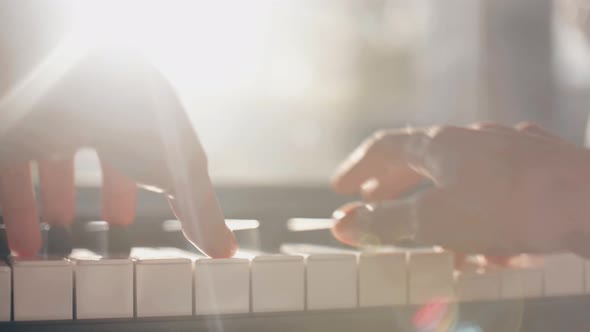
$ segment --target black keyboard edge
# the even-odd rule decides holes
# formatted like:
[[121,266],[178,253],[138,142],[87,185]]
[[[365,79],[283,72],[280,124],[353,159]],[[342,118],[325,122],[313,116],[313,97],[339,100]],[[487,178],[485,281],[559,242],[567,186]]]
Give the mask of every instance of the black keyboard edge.
[[[247,314],[149,318],[49,321],[5,322],[0,324],[0,331],[6,332],[29,331],[114,331],[129,332],[172,331],[176,332],[189,331],[222,331],[226,332],[241,331],[274,331],[289,332],[312,331],[333,332],[364,331],[369,332],[414,331],[411,321],[419,308],[414,306],[400,306],[341,310],[270,313],[251,313]],[[477,325],[482,331],[511,332],[520,331],[543,332],[588,330],[590,326],[590,295],[571,296],[518,300],[507,300],[483,302],[470,302],[462,303],[457,306],[450,304],[447,311],[456,318],[459,323]]]

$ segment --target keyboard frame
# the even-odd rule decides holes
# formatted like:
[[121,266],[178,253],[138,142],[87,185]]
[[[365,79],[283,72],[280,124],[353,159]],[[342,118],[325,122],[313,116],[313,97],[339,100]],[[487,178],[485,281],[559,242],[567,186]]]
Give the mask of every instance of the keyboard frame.
[[[259,313],[173,317],[84,320],[0,322],[0,332],[22,331],[174,331],[222,331],[226,332],[239,331],[321,331],[354,332],[413,331],[408,323],[417,308],[410,306],[362,308],[346,310],[327,310],[273,313]],[[315,216],[328,215],[335,208],[352,198],[335,196],[325,187],[274,186],[266,187],[248,186],[242,187],[222,186],[217,190],[228,218],[240,218],[257,219],[262,222],[264,232],[272,241],[263,242],[262,248],[274,250],[286,239],[290,239],[282,221],[294,216]],[[461,320],[476,321],[484,331],[521,331],[542,332],[590,330],[590,294],[574,296],[460,303]],[[140,191],[138,199],[138,219],[144,219],[132,225],[136,234],[159,234],[150,230],[162,221],[173,217],[164,199],[155,193]],[[99,205],[93,204],[100,198],[100,189],[96,187],[78,187],[78,215],[75,227],[88,220],[95,220],[100,217]],[[518,311],[522,312],[519,329],[503,329],[499,324],[507,323],[501,317]],[[136,243],[151,246],[158,236],[147,237],[146,243]],[[252,212],[251,206],[264,206],[259,212]],[[297,205],[283,204],[290,201],[298,201]]]
[[[0,323],[0,331],[7,332],[38,331],[50,332],[99,331],[140,332],[172,331],[176,332],[215,331],[233,332],[242,331],[275,331],[288,332],[313,331],[356,332],[360,331],[371,332],[416,331],[411,326],[411,318],[419,308],[415,306],[397,306],[393,307],[361,308],[346,310],[327,310],[273,313],[250,313],[246,314],[148,318],[51,321],[9,322]],[[481,327],[481,331],[510,332],[522,331],[539,332],[572,331],[587,330],[590,325],[590,295],[577,295],[575,296],[459,303],[460,322],[475,322]]]
[[[287,220],[294,217],[330,217],[333,211],[344,204],[357,199],[353,196],[340,196],[333,193],[329,186],[321,184],[315,185],[283,184],[263,185],[243,184],[245,185],[216,184],[215,189],[226,219],[254,219],[260,221],[260,241],[258,250],[269,252],[277,252],[283,242],[305,242],[336,246],[342,246],[331,235],[329,231],[313,232],[313,241],[307,241],[308,234],[293,234],[286,229]],[[129,228],[129,232],[133,246],[144,247],[171,246],[171,244],[162,244],[161,221],[176,218],[172,212],[164,195],[146,190],[138,190],[136,220]],[[77,187],[77,214],[72,229],[75,235],[73,247],[85,247],[87,239],[83,236],[86,222],[101,219],[100,203],[101,197],[101,188],[97,186],[82,185]],[[186,248],[189,241],[182,241]]]

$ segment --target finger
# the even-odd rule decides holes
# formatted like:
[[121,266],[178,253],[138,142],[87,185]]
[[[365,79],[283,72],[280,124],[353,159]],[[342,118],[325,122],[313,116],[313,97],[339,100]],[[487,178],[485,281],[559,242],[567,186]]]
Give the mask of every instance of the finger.
[[353,246],[362,246],[362,233],[366,231],[362,226],[356,224],[360,224],[360,220],[364,215],[359,216],[360,213],[366,213],[365,205],[361,202],[352,202],[338,208],[332,215],[336,222],[332,227],[332,235],[340,242]]
[[66,226],[71,225],[75,217],[76,205],[76,193],[74,173],[74,161],[73,157],[69,157],[61,160],[43,160],[38,162],[41,205],[42,210],[41,217],[42,221],[52,225]]
[[379,132],[362,144],[340,167],[333,178],[332,184],[335,191],[344,194],[354,193],[368,180],[372,178],[379,178],[388,172],[397,171],[405,177],[411,176],[412,172],[417,173],[439,185],[458,176],[459,170],[457,166],[465,156],[469,154],[467,150],[479,146],[485,146],[496,140],[495,135],[470,128],[446,126],[418,130],[392,131]]
[[412,169],[430,180],[439,187],[444,187],[448,184],[457,182],[462,176],[465,171],[471,171],[465,166],[481,158],[475,158],[482,150],[491,149],[504,149],[513,139],[513,135],[499,135],[494,131],[460,127],[446,126],[444,127],[434,127],[425,131],[413,133],[408,139],[404,150],[406,161]]
[[207,255],[216,258],[225,258],[233,256],[237,249],[237,241],[234,235],[226,225],[223,214],[212,185],[209,179],[200,178],[202,179],[193,185],[189,183],[177,187],[175,195],[169,198],[170,205],[183,226],[183,232],[186,238]]
[[502,267],[508,266],[511,258],[511,256],[502,256],[486,255],[485,257],[488,264],[489,264]]
[[389,173],[394,173],[396,178],[401,179],[415,177],[416,172],[409,168],[405,159],[404,150],[411,135],[407,131],[379,131],[359,146],[339,167],[332,179],[332,185],[334,190],[341,194],[350,194],[358,192],[363,184],[367,181],[373,178],[383,178]]
[[20,163],[14,165],[8,166],[0,170],[0,201],[2,201],[2,209],[5,226],[9,244],[12,252],[21,257],[35,257],[38,253],[42,245],[37,206],[31,178],[30,167],[30,163]]
[[407,237],[413,235],[414,231],[412,224],[415,221],[413,208],[413,204],[409,204],[399,201],[388,201],[380,203],[376,208],[370,208],[366,205],[359,202],[347,204],[336,211],[333,216],[338,221],[333,227],[332,232],[336,239],[346,244],[359,247],[379,245],[395,244]]
[[[237,249],[237,242],[234,235],[225,223],[224,217],[209,176],[206,155],[192,125],[171,86],[166,81],[154,91],[155,104],[159,106],[155,111],[160,136],[165,154],[165,173],[169,175],[170,190],[169,203],[182,224],[185,237],[207,255],[218,258],[231,257]],[[171,109],[176,110],[174,118],[169,115]]]
[[369,180],[362,185],[361,193],[364,200],[369,202],[374,201],[391,200],[399,197],[408,191],[409,188],[413,188],[423,180],[423,177],[417,173],[412,171],[403,171],[404,175],[399,172],[392,172],[383,177]]
[[108,140],[100,143],[97,149],[102,159],[131,176],[141,185],[147,188],[165,192],[169,195],[169,202],[179,220],[181,221],[186,238],[208,255],[214,257],[231,257],[237,248],[235,236],[227,227],[208,174],[206,156],[189,119],[170,85],[159,78],[147,76],[149,94],[144,99],[148,100],[149,119],[148,124],[153,123],[153,127],[146,127],[137,133],[144,138],[141,142],[132,141],[127,145]]
[[334,214],[338,221],[332,230],[337,239],[347,244],[355,246],[362,246],[374,244],[395,244],[403,238],[410,235],[415,235],[416,240],[421,243],[440,246],[464,253],[486,253],[492,248],[501,247],[501,240],[495,234],[492,228],[485,223],[479,222],[476,217],[465,209],[457,206],[456,202],[448,198],[447,192],[439,189],[432,189],[412,199],[382,202],[369,208],[365,205],[359,204],[347,205]]
[[134,221],[136,214],[137,186],[136,183],[101,159],[101,166],[103,179],[102,190],[102,218],[110,224],[122,226],[130,225]]

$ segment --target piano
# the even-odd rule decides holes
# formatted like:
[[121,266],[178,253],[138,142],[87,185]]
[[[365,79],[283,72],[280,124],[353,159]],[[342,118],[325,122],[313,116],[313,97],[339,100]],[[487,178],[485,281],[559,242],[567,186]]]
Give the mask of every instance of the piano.
[[[144,247],[135,245],[127,256],[107,255],[99,249],[107,227],[99,222],[73,228],[89,247],[76,249],[67,257],[26,260],[15,259],[0,265],[0,331],[342,331],[535,331],[581,331],[590,328],[590,262],[568,253],[531,257],[516,257],[509,266],[487,266],[467,265],[457,268],[452,253],[436,248],[384,248],[362,251],[335,245],[329,238],[329,220],[301,218],[282,222],[285,232],[278,236],[280,245],[275,248],[262,240],[268,232],[263,220],[231,221],[243,249],[232,259],[208,259],[191,250],[182,240],[177,223],[171,220],[158,223],[135,223],[133,233],[143,232],[141,238],[151,244]],[[300,227],[309,221],[311,227]],[[81,242],[72,241],[77,248]]]

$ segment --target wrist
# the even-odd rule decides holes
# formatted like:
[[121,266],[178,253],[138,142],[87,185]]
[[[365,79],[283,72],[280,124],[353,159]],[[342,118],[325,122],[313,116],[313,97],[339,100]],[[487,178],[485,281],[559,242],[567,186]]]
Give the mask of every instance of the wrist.
[[575,158],[562,158],[563,172],[560,178],[562,179],[561,184],[555,184],[553,187],[555,194],[558,209],[562,214],[561,222],[563,226],[562,233],[562,243],[564,248],[587,257],[590,255],[590,150],[583,148],[575,148],[574,152]]

